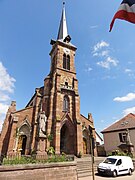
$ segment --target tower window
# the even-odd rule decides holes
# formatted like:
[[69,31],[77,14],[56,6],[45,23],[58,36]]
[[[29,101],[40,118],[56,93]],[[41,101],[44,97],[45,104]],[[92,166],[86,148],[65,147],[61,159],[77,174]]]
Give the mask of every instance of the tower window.
[[70,70],[70,57],[71,56],[67,55],[67,69]]
[[67,57],[65,53],[63,56],[63,68],[69,70],[70,70],[70,56],[68,54]]
[[63,105],[63,111],[69,111],[69,97],[68,96],[64,96]]
[[68,82],[65,82],[65,87],[68,88]]
[[63,57],[63,68],[66,69],[66,54],[64,54]]

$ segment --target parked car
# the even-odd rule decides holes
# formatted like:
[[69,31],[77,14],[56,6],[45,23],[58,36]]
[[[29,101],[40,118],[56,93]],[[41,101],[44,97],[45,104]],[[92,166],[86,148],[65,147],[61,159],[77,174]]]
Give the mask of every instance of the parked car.
[[120,175],[127,174],[132,175],[132,173],[134,170],[133,162],[131,158],[127,156],[108,156],[105,160],[98,165],[97,169],[99,174],[103,174],[108,175],[115,177],[118,175]]

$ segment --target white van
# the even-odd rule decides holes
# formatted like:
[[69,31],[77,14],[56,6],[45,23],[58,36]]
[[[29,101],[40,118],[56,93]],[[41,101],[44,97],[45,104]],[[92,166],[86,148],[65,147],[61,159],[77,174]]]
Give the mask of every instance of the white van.
[[127,174],[131,175],[134,170],[134,168],[133,163],[131,158],[127,156],[108,156],[103,162],[98,165],[97,169],[99,174],[103,174],[110,175],[114,177],[116,177],[118,175]]

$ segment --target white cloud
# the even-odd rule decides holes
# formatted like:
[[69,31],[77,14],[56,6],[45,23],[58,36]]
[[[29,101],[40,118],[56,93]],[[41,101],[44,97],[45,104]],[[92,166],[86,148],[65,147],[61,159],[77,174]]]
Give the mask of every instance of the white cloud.
[[99,27],[96,25],[92,25],[94,26],[90,26],[90,29],[94,29]]
[[106,42],[102,40],[103,41],[99,42],[93,47],[94,51],[95,52],[96,52],[103,48],[104,47],[109,47],[109,43]]
[[9,107],[9,105],[2,103],[0,103],[0,131],[1,131],[4,118],[5,118],[5,115]]
[[129,73],[133,71],[132,70],[127,68],[126,70],[125,68],[125,73]]
[[89,72],[93,70],[91,67],[87,67],[89,68],[85,69],[86,72]]
[[128,64],[133,64],[133,62],[132,61],[128,61]]
[[5,114],[7,112],[9,105],[2,103],[0,103],[0,114]]
[[103,119],[99,122],[104,123],[105,121]]
[[0,63],[0,90],[2,91],[6,91],[10,93],[14,92],[13,91],[15,79],[9,75],[6,69],[3,65],[1,61]]
[[0,131],[3,123],[3,121],[4,119],[9,106],[8,103],[9,105],[10,98],[10,94],[14,92],[14,89],[15,85],[14,87],[15,79],[12,77],[11,77],[7,71],[7,70],[3,65],[1,61],[0,64]]
[[103,80],[110,79],[116,79],[117,77],[118,76],[111,75],[107,75],[105,77],[104,75],[101,79]]
[[110,51],[106,50],[101,52],[101,56],[108,56],[109,54],[109,52]]
[[124,116],[128,115],[127,114],[131,113],[135,114],[135,107],[130,107],[132,108],[128,108],[123,111]]
[[2,92],[0,92],[0,101],[3,102],[10,100],[10,99],[9,95],[6,94]]
[[0,116],[0,131],[1,133],[3,122],[4,118],[1,114]]
[[93,52],[92,53],[94,57],[98,57],[101,58],[101,61],[98,61],[96,64],[103,68],[108,69],[110,69],[112,67],[116,67],[118,65],[119,61],[117,59],[110,56],[110,52],[109,47],[110,47],[109,43],[108,43],[104,41],[100,41],[102,42],[98,42],[93,48]]
[[101,61],[97,62],[97,66],[98,65],[104,68],[109,69],[112,67],[110,66],[117,66],[119,62],[117,62],[119,61],[108,56],[104,61]]
[[107,50],[103,50],[105,51],[98,52],[94,52],[93,55],[94,56],[102,57],[107,56],[105,57],[109,56],[109,51]]
[[127,74],[129,74],[127,75],[131,78],[135,78],[135,75],[133,70],[128,68],[127,68],[123,71]]
[[117,97],[112,100],[114,101],[121,102],[125,102],[135,100],[135,93],[129,93],[125,96],[121,97]]

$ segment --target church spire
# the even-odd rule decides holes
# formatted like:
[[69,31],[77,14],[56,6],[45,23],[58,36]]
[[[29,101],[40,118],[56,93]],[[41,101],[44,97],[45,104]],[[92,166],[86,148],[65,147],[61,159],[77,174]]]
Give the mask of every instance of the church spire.
[[65,2],[63,2],[63,6],[61,19],[58,33],[57,40],[63,40],[68,36],[67,25],[66,21],[65,8]]

